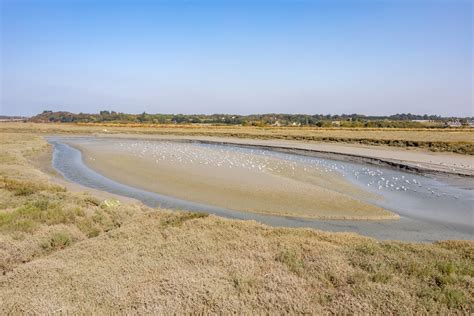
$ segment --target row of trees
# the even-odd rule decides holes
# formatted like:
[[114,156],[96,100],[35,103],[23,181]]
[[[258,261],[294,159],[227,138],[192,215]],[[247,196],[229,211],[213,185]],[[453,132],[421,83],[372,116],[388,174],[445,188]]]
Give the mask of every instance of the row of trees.
[[[42,113],[31,118],[30,121],[41,122],[75,122],[92,123],[96,122],[139,123],[162,124],[209,124],[232,125],[277,126],[312,126],[327,127],[331,126],[354,127],[422,127],[429,123],[434,125],[443,123],[453,119],[439,116],[431,115],[397,114],[389,116],[368,116],[357,114],[327,115],[319,114],[312,115],[300,114],[260,114],[244,115],[214,114],[210,115],[198,114],[187,115],[183,114],[151,114],[143,112],[142,114],[130,114],[104,110],[96,114],[45,111]],[[472,118],[460,118],[461,122],[466,122]]]

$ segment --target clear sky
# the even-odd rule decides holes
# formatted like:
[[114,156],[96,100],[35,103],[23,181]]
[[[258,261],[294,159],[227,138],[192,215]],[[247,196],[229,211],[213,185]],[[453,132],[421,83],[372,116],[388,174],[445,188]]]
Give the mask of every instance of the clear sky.
[[79,112],[97,112],[103,109],[134,113],[270,113],[332,113],[390,114],[403,112],[466,116],[473,116],[473,2],[469,0],[415,0],[227,1],[105,1],[79,0],[50,1],[1,0],[1,115],[32,115],[46,109]]

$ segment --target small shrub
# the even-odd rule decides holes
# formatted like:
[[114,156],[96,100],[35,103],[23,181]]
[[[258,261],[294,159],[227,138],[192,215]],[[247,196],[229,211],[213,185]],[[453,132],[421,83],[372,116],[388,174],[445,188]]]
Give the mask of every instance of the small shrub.
[[39,191],[39,187],[37,184],[30,182],[13,180],[11,179],[3,179],[3,184],[5,189],[13,193],[14,195],[19,196],[27,196],[33,194],[38,191]]
[[73,211],[76,216],[80,217],[84,217],[86,215],[84,210],[80,207],[75,207]]
[[10,213],[6,213],[0,214],[0,229],[3,230],[15,232],[15,231],[28,233],[32,233],[37,229],[37,224],[31,219],[18,216],[16,212],[12,212]]
[[381,272],[377,272],[371,276],[371,281],[377,283],[382,283],[384,284],[389,282],[392,277],[392,276],[386,273]]
[[27,202],[23,205],[12,212],[0,214],[0,229],[5,230],[13,231],[17,230],[30,233],[34,232],[38,225],[41,224],[52,225],[74,223],[76,215],[73,210],[63,208],[60,202],[56,201],[51,201],[44,199]]
[[232,278],[232,282],[234,287],[239,293],[243,293],[245,292],[250,293],[252,288],[255,284],[255,280],[251,278],[238,277],[236,276]]
[[445,263],[446,262],[442,262],[437,264],[438,268],[438,269],[442,274],[446,275],[450,275],[454,274],[455,270],[455,267],[453,263],[449,262]]
[[454,279],[452,276],[443,274],[438,274],[434,276],[434,281],[437,286],[441,288],[443,288],[452,283],[453,283]]
[[95,211],[94,215],[92,217],[93,222],[100,224],[103,224],[106,220],[105,215],[102,213],[98,211]]
[[206,213],[192,212],[185,212],[187,213],[182,213],[178,215],[172,214],[174,215],[171,215],[167,218],[161,221],[162,226],[169,226],[178,227],[182,225],[185,222],[189,220],[204,218],[210,216]]
[[29,219],[20,219],[14,222],[10,226],[8,230],[14,232],[22,232],[31,234],[35,231],[36,231],[38,224],[33,221]]
[[11,192],[17,196],[28,196],[41,191],[58,192],[65,192],[66,190],[64,187],[56,185],[49,184],[45,184],[40,182],[36,182],[20,180],[8,179],[10,178],[2,178],[0,183],[6,190]]
[[99,235],[101,231],[94,223],[91,219],[87,218],[84,218],[77,223],[77,226],[81,232],[82,232],[89,238],[95,237]]
[[462,292],[458,290],[450,288],[445,288],[447,289],[444,289],[442,293],[443,293],[445,300],[446,303],[449,308],[459,308],[463,305],[468,304],[467,303],[464,296]]
[[86,205],[97,206],[101,205],[100,204],[100,200],[92,196],[88,196],[88,195],[84,197],[83,200]]
[[377,251],[378,250],[374,244],[370,243],[366,243],[356,247],[355,250],[365,255],[375,255]]
[[72,244],[72,240],[69,234],[65,232],[57,232],[59,233],[54,233],[49,239],[45,240],[41,243],[41,246],[44,250],[49,251],[55,250],[62,249]]
[[433,275],[433,270],[431,266],[429,266],[425,265],[413,260],[409,260],[400,264],[400,271],[407,274],[409,276],[418,278],[423,279],[429,278]]
[[347,283],[353,285],[358,285],[364,283],[366,280],[366,276],[364,273],[360,272],[355,272],[348,277]]
[[276,256],[275,260],[287,266],[289,270],[296,274],[301,275],[302,272],[304,268],[304,263],[294,250],[290,250],[288,249],[281,252]]
[[336,273],[329,271],[325,273],[325,277],[333,287],[338,287],[342,285],[343,283],[340,276],[339,277]]
[[101,231],[100,229],[96,227],[92,227],[87,234],[87,237],[90,238],[96,237],[100,235]]

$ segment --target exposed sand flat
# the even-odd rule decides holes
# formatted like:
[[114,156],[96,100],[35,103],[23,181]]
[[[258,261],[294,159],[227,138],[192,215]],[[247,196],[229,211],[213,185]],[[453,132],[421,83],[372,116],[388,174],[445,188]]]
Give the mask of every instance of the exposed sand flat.
[[279,147],[291,149],[300,149],[309,150],[326,153],[332,153],[344,155],[351,155],[376,159],[403,164],[421,170],[469,175],[474,176],[474,156],[445,152],[432,152],[422,149],[418,150],[414,149],[398,148],[383,146],[372,146],[356,144],[339,144],[281,140],[245,139],[226,137],[188,136],[160,135],[125,135],[115,134],[113,135],[100,135],[101,137],[124,138],[158,139],[181,140],[188,140],[235,144],[246,145]]
[[[118,149],[117,143],[103,141],[99,143],[74,143],[84,154],[86,164],[113,180],[150,191],[182,199],[240,211],[307,218],[344,219],[391,219],[399,216],[363,201],[362,198],[367,198],[370,194],[349,183],[340,175],[333,173],[325,173],[320,170],[295,164],[283,163],[276,158],[252,156],[252,160],[240,153],[226,153],[222,163],[204,161],[202,157],[219,155],[214,149],[201,147],[191,144],[180,144],[189,148],[193,155],[184,160],[182,152],[171,147],[165,154],[160,152],[153,154],[141,154],[146,146],[143,142],[136,142],[138,147],[133,150],[129,148]],[[128,141],[125,147],[135,142]]]

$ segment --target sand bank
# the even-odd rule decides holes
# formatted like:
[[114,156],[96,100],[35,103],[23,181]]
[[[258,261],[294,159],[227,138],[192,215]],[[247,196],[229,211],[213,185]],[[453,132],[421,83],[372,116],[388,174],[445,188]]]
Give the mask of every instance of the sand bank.
[[[125,141],[120,148],[116,142],[75,142],[74,145],[82,151],[87,165],[113,180],[146,190],[177,198],[233,210],[275,215],[322,219],[395,219],[397,215],[364,201],[377,196],[364,191],[347,181],[340,175],[296,164],[284,163],[272,157],[262,157],[232,152],[216,152],[216,149],[200,147],[194,144],[176,144],[166,149],[161,148],[153,154],[147,152],[150,142]],[[223,162],[207,161],[207,157],[221,157]],[[127,148],[132,144],[136,144],[135,148]],[[183,150],[190,151],[183,154]]]
[[474,176],[474,156],[445,152],[433,152],[422,149],[404,148],[398,148],[383,146],[372,146],[356,144],[343,144],[323,143],[283,140],[244,139],[227,137],[189,136],[159,135],[142,135],[116,134],[111,135],[105,134],[96,134],[102,138],[147,139],[182,141],[192,141],[262,147],[269,147],[275,149],[279,148],[302,153],[311,153],[315,155],[336,159],[356,161],[369,163],[384,164],[388,166],[393,166],[420,173],[431,173],[447,175]]

